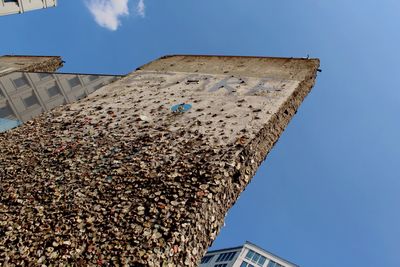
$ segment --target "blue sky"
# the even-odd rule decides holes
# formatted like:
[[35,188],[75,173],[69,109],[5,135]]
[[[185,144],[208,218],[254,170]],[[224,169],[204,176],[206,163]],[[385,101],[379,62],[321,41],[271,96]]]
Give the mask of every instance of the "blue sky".
[[83,0],[60,0],[57,8],[12,16],[0,17],[2,36],[0,54],[61,55],[66,62],[64,72],[109,73],[124,74],[149,61],[166,54],[211,54],[304,57],[308,55],[320,58],[323,72],[319,74],[317,84],[251,183],[227,217],[225,227],[214,244],[214,248],[238,245],[248,240],[304,267],[371,266],[400,267],[400,170],[400,93],[397,79],[399,75],[400,45],[400,2],[392,0],[372,1],[272,0],[204,0],[200,1],[170,0],[166,1],[146,0],[138,11],[138,1],[130,0],[127,6],[114,7],[114,13],[123,14],[117,28],[109,13],[101,14],[108,23],[108,28],[99,26]]

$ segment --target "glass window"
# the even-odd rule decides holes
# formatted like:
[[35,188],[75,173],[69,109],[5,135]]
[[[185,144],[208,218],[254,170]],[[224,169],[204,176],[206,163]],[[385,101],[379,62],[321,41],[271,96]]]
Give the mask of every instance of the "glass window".
[[229,261],[232,260],[236,253],[237,252],[230,252],[228,253],[224,253],[220,254],[216,261],[217,262],[225,261]]
[[14,113],[11,108],[7,105],[6,106],[0,107],[0,118],[6,118],[10,116],[14,116]]
[[265,262],[266,260],[267,259],[263,256],[260,256],[259,261],[258,259],[258,264],[262,266]]
[[38,102],[38,101],[35,95],[34,94],[28,97],[23,100],[24,103],[27,108],[32,106],[39,103]]
[[40,79],[42,80],[47,78],[52,74],[46,73],[37,73]]
[[73,78],[68,80],[68,82],[71,88],[72,88],[79,85],[80,86],[81,84],[79,79],[77,75],[76,77]]
[[243,261],[240,267],[253,267],[255,266],[251,264],[244,261]]
[[247,259],[252,259],[254,255],[254,252],[251,250],[249,250],[246,256]]
[[283,267],[283,266],[271,260],[269,261],[271,262],[269,262],[267,267]]
[[267,258],[263,256],[258,253],[254,252],[256,251],[249,250],[246,256],[246,259],[250,260],[260,266],[261,266],[265,263],[266,259]]
[[226,260],[231,261],[234,257],[236,253],[237,252],[232,252],[228,254],[230,255],[226,258],[228,259]]
[[19,88],[30,84],[28,82],[27,80],[23,75],[22,77],[16,79],[15,78],[14,83],[17,88]]
[[227,255],[226,253],[222,255],[221,260],[222,261],[226,261],[226,259],[228,255],[228,253]]
[[60,90],[57,84],[55,84],[47,90],[48,92],[48,94],[50,98],[55,96],[61,94]]
[[201,263],[201,264],[210,262],[213,257],[213,255],[211,256],[206,256],[202,258]]
[[96,75],[91,75],[87,78],[89,78],[89,81],[93,81],[98,79],[100,77]]
[[255,254],[251,260],[254,262],[258,262],[259,257],[260,259],[260,254],[256,253]]
[[227,264],[217,264],[215,265],[213,266],[215,267],[227,267]]

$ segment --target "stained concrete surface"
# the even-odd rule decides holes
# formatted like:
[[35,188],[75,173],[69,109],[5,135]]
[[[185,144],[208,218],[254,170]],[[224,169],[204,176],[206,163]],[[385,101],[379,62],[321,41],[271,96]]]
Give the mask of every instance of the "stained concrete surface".
[[246,186],[314,84],[319,61],[303,59],[192,56],[169,56],[146,65],[124,78],[101,89],[87,98],[76,103],[59,108],[5,134],[0,134],[0,180],[3,188],[0,194],[0,262],[12,265],[40,265],[115,266],[196,266],[220,230],[226,213]]
[[58,68],[62,67],[63,63],[61,57],[57,56],[25,56],[9,55],[4,56],[0,56],[0,76],[7,74],[11,72],[19,71],[42,72],[55,72]]

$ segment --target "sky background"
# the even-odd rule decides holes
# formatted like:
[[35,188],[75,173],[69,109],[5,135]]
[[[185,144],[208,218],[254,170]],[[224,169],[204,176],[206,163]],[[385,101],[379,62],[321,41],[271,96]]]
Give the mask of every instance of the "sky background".
[[226,218],[226,225],[213,245],[215,249],[239,245],[248,240],[303,267],[371,266],[400,267],[400,93],[399,89],[400,57],[400,2],[393,0],[372,1],[324,0],[204,0],[200,1],[176,0],[115,1],[117,5],[104,8],[99,1],[92,1],[91,12],[83,0],[59,0],[59,7],[0,18],[1,32],[0,54],[61,55],[66,62],[63,72],[126,74],[142,64],[167,54],[207,54],[294,57],[316,57],[321,59],[321,68],[316,85],[252,181]]

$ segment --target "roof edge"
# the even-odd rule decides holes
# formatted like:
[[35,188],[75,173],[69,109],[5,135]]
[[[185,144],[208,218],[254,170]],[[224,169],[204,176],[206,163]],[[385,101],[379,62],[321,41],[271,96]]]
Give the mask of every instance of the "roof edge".
[[26,58],[30,57],[43,58],[60,58],[61,60],[61,56],[55,56],[51,55],[47,56],[33,55],[4,55],[0,56],[1,57],[28,57]]
[[257,245],[249,241],[247,241],[246,240],[245,245],[249,245],[254,246],[268,254],[269,254],[281,260],[286,263],[290,264],[296,267],[300,267],[300,266],[292,262],[282,258],[282,257],[279,256],[269,251],[264,249]]
[[228,55],[208,54],[167,54],[169,55],[162,56],[155,60],[162,59],[173,57],[181,56],[206,57],[217,57],[236,58],[252,58],[271,59],[282,59],[301,60],[315,60],[320,61],[320,59],[319,58],[299,57],[284,57],[264,56],[256,56],[258,55],[253,56],[243,55],[245,56],[229,55]]
[[151,61],[139,66],[134,70],[140,70],[156,61],[173,57],[212,57],[239,58],[252,58],[269,59],[292,60],[296,60],[315,61],[319,67],[320,63],[320,59],[318,58],[310,58],[306,57],[302,58],[292,57],[280,57],[260,56],[245,56],[227,55],[207,54],[166,54],[168,55],[161,56],[152,60]]
[[208,251],[207,250],[206,255],[212,253],[220,252],[225,251],[239,249],[243,248],[244,245],[240,246],[232,247],[229,248],[219,249]]

